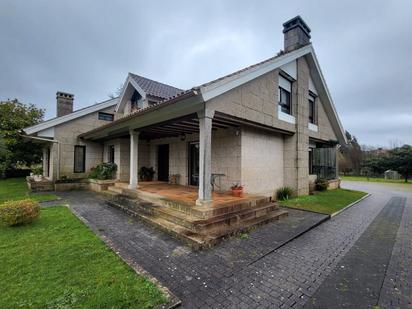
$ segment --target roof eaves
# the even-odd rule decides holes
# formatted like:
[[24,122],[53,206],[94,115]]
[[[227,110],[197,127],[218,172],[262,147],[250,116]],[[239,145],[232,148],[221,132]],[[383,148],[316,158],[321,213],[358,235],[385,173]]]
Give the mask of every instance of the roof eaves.
[[117,104],[117,97],[112,99],[107,100],[79,109],[69,114],[63,116],[51,118],[51,119],[44,121],[32,126],[24,128],[23,131],[28,135],[30,135],[49,128],[55,126],[59,125],[72,120],[100,110]]

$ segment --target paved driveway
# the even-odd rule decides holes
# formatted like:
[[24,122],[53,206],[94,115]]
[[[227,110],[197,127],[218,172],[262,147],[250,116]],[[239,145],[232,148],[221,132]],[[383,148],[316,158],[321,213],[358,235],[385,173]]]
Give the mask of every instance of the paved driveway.
[[[371,304],[379,304],[383,307],[406,308],[411,305],[412,259],[411,249],[412,221],[412,192],[400,191],[393,187],[377,184],[345,183],[344,186],[371,192],[372,196],[279,248],[279,243],[284,240],[288,229],[297,231],[320,219],[308,212],[292,211],[289,218],[261,227],[247,237],[231,239],[210,250],[194,252],[168,236],[128,216],[116,209],[105,206],[98,196],[89,192],[79,192],[64,195],[69,199],[72,209],[85,218],[93,229],[102,236],[108,238],[122,254],[136,262],[165,285],[183,301],[182,308],[300,308],[304,307],[331,308],[331,303],[323,301],[326,294],[331,299],[333,308],[339,307],[337,302],[344,300],[347,308],[365,308]],[[345,301],[365,282],[358,268],[353,268],[360,255],[359,251],[365,253],[362,261],[373,274],[373,284],[358,294],[362,303],[353,304]],[[360,276],[353,279],[358,283],[341,288],[340,283],[347,282],[353,272]],[[382,222],[393,222],[384,232],[379,228]],[[381,254],[381,259],[370,263],[368,257]],[[384,242],[378,253],[370,243],[380,244]],[[364,297],[363,293],[368,293],[373,290],[372,296]]]

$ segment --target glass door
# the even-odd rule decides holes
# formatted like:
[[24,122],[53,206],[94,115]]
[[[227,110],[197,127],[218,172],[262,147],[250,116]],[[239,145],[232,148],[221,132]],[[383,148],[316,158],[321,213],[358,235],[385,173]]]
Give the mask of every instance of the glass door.
[[199,142],[190,142],[189,145],[188,167],[189,173],[189,185],[196,186],[200,185],[199,184]]

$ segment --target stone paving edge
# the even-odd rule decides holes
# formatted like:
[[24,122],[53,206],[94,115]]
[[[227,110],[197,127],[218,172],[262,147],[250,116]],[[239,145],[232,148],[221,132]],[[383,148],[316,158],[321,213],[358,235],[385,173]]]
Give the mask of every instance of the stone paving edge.
[[371,196],[371,193],[368,193],[359,199],[353,202],[342,209],[330,215],[331,218],[339,214],[358,203]]
[[172,309],[177,307],[181,305],[181,300],[175,295],[165,286],[158,280],[138,264],[134,262],[132,258],[115,246],[113,242],[108,238],[101,234],[89,223],[87,219],[82,216],[79,212],[72,208],[68,203],[62,206],[68,207],[72,213],[88,227],[96,235],[117,255],[130,267],[138,274],[144,276],[153,283],[167,296],[168,302],[164,304],[153,307],[153,309]]

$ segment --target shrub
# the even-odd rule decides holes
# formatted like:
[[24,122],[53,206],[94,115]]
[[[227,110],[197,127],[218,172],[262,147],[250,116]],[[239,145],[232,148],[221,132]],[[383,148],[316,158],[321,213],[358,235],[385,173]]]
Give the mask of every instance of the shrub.
[[318,191],[323,191],[327,190],[327,189],[329,185],[329,184],[328,180],[327,180],[323,178],[318,178],[315,182],[315,189]]
[[280,187],[276,192],[277,201],[278,200],[286,200],[293,196],[294,194],[294,189],[290,187]]
[[114,163],[102,163],[96,166],[97,167],[92,168],[89,174],[89,178],[102,180],[113,179],[114,175],[114,174],[117,170],[117,165]]
[[144,166],[140,168],[139,172],[139,176],[141,180],[145,181],[149,181],[153,180],[153,175],[154,177],[155,172],[152,166],[149,168]]
[[11,226],[30,223],[39,217],[40,213],[40,208],[38,202],[31,199],[24,200],[14,201],[9,201],[4,203],[0,205],[0,221],[7,225]]

